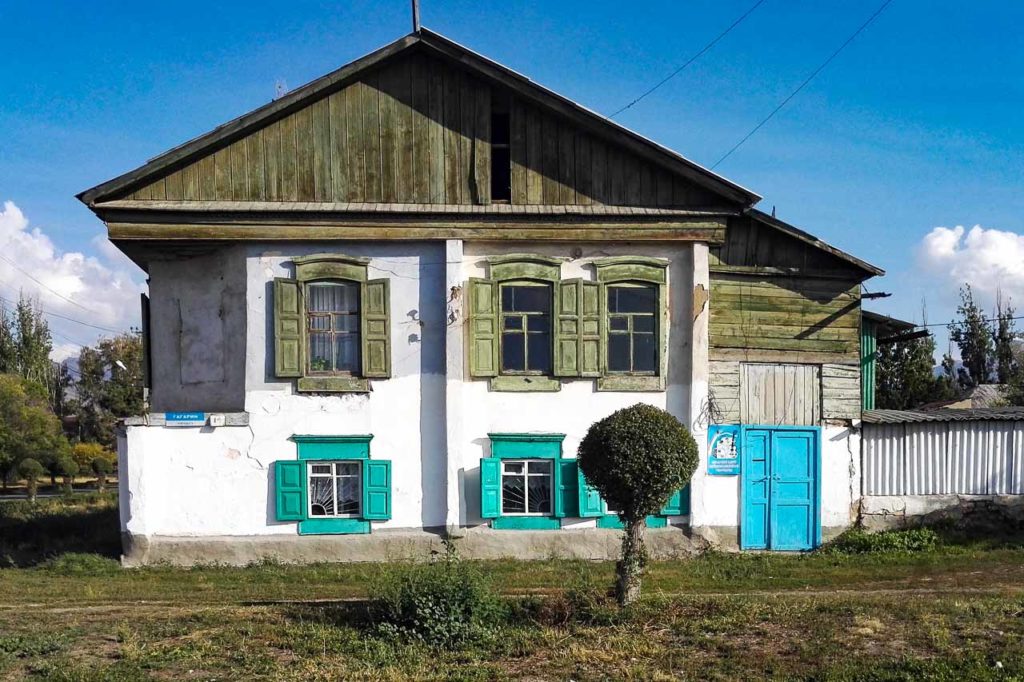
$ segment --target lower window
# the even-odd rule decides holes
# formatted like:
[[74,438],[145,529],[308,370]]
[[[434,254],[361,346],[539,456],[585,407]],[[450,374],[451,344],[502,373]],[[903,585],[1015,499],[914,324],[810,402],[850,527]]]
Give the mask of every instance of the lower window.
[[553,501],[554,477],[552,460],[502,460],[501,514],[506,515],[551,515],[553,511]]
[[317,518],[354,518],[361,516],[362,488],[362,478],[361,463],[357,460],[344,461],[312,461],[308,463],[309,516]]

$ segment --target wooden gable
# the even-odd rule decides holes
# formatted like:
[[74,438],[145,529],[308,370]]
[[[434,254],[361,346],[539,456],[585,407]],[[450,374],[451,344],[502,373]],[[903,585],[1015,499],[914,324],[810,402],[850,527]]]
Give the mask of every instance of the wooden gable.
[[[143,167],[80,195],[90,206],[112,201],[149,202],[306,202],[372,204],[485,205],[493,203],[546,206],[594,205],[735,210],[757,199],[755,195],[603,119],[505,69],[434,35],[407,37],[381,57],[349,69],[342,78],[331,75],[300,89],[292,101],[272,104],[162,156]],[[507,186],[492,194],[492,157],[508,168],[496,167],[494,183],[507,176]],[[492,128],[492,121],[507,119],[508,140]]]

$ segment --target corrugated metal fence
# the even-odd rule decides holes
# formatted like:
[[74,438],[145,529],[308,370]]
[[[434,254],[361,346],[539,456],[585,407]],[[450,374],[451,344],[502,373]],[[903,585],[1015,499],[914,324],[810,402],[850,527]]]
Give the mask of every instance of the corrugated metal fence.
[[1024,494],[1024,421],[942,421],[911,423],[863,423],[863,494],[873,496],[896,495],[931,495],[954,494],[989,495]]

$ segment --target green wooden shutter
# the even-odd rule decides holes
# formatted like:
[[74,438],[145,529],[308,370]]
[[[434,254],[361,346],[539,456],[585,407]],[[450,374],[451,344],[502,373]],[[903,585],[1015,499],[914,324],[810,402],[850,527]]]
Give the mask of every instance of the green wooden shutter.
[[391,518],[391,460],[364,460],[362,473],[363,483],[363,495],[362,518],[372,520],[386,520]]
[[580,326],[578,354],[580,366],[580,375],[584,377],[596,377],[601,375],[601,307],[602,287],[599,283],[584,281],[580,289],[579,322]]
[[375,378],[387,378],[391,375],[389,305],[389,281],[385,279],[366,280],[362,285],[361,307],[362,337],[362,373],[364,377]]
[[555,517],[575,517],[579,516],[578,503],[578,468],[576,460],[572,459],[554,459],[555,469],[555,489],[557,493],[555,497],[554,512]]
[[306,482],[304,462],[293,460],[274,461],[274,477],[276,508],[276,520],[281,521],[294,521],[303,520],[306,516]]
[[469,352],[469,368],[471,377],[492,377],[498,375],[498,349],[499,339],[497,305],[497,284],[490,280],[471,278],[469,282],[469,325],[470,329]]
[[494,458],[482,458],[480,465],[481,505],[481,518],[499,518],[501,509],[501,460]]
[[554,332],[554,360],[553,364],[555,376],[579,376],[580,370],[578,357],[580,341],[579,328],[580,321],[579,311],[581,299],[582,279],[565,280],[556,284]]
[[151,350],[150,327],[150,298],[144,293],[140,294],[141,312],[141,331],[143,387],[152,388],[152,373]]
[[274,328],[275,372],[276,376],[285,378],[302,376],[302,314],[299,284],[296,280],[285,278],[274,278]]
[[597,490],[588,484],[581,470],[578,470],[578,496],[579,516],[584,518],[604,516],[604,505],[600,495]]
[[685,515],[689,513],[690,501],[690,488],[688,483],[684,488],[674,493],[658,514],[665,516],[674,516]]

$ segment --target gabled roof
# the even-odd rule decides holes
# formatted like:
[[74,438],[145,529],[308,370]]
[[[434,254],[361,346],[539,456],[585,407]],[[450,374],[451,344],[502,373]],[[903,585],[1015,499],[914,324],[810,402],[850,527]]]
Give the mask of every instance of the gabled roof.
[[169,172],[173,169],[306,106],[309,102],[353,80],[366,71],[398,55],[416,49],[422,49],[456,63],[483,78],[504,86],[530,102],[567,118],[595,135],[609,139],[638,155],[671,171],[702,187],[743,206],[750,206],[761,199],[757,194],[606,118],[530,80],[524,76],[429,30],[423,29],[418,33],[410,34],[301,87],[251,112],[222,125],[209,132],[155,157],[142,166],[76,195],[80,200],[91,207],[110,199],[118,199],[127,191]]
[[884,270],[841,250],[798,228],[761,211],[751,208],[747,212],[752,218],[758,222],[830,254],[874,276],[880,276],[885,274]]

